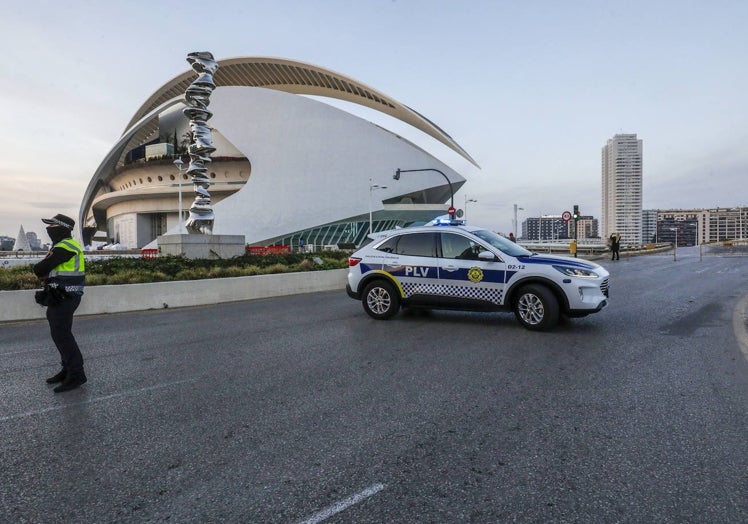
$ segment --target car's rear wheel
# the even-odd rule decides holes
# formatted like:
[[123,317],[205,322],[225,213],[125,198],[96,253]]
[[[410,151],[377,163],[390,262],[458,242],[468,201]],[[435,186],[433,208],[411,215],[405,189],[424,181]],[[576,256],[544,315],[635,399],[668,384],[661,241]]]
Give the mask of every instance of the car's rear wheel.
[[373,318],[382,320],[390,318],[399,312],[400,303],[399,298],[393,285],[383,280],[376,280],[366,286],[362,298],[363,307],[367,314]]
[[533,284],[525,286],[520,290],[515,301],[514,308],[515,315],[518,321],[529,330],[544,331],[551,329],[557,325],[559,318],[559,306],[558,301],[551,291],[545,286]]

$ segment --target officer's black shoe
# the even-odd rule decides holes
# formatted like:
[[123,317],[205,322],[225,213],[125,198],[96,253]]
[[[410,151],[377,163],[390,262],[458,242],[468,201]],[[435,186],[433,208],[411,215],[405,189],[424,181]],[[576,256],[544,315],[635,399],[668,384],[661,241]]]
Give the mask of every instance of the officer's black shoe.
[[65,370],[62,370],[53,376],[46,379],[46,383],[51,384],[53,384],[63,382],[66,377],[67,373]]
[[54,393],[59,393],[75,389],[79,387],[87,381],[87,379],[84,373],[68,374],[60,385],[54,388]]

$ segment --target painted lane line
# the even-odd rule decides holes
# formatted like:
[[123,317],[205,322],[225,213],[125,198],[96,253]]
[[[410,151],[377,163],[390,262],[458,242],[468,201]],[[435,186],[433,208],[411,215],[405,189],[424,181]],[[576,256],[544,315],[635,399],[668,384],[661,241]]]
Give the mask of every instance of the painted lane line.
[[742,298],[734,309],[733,318],[733,330],[744,356],[748,361],[748,294]]
[[300,522],[299,524],[317,524],[346,509],[374,495],[385,488],[385,484],[376,484],[360,492],[334,504]]
[[101,402],[115,398],[124,396],[131,395],[172,386],[196,381],[196,378],[161,384],[112,394],[100,397],[97,397],[84,401],[49,407],[8,416],[0,417],[0,422],[5,422],[28,417],[45,413],[67,409],[73,407]]
[[33,353],[39,353],[43,352],[45,353],[49,352],[49,348],[41,348],[39,349],[31,349],[5,353],[0,353],[0,356],[3,357],[18,355]]

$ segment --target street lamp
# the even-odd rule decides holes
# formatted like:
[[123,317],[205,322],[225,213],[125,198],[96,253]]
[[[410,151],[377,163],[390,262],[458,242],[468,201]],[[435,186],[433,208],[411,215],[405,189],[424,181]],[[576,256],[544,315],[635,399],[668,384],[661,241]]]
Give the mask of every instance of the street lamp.
[[371,234],[373,230],[372,205],[372,194],[374,190],[379,189],[387,189],[387,186],[383,186],[376,184],[372,184],[372,180],[370,177],[369,182],[369,234]]
[[676,254],[677,250],[678,236],[678,228],[676,227],[674,228],[669,228],[670,230],[675,232],[675,236],[674,251],[673,255],[674,257],[674,261],[677,261]]
[[179,172],[178,179],[178,219],[179,227],[178,231],[180,234],[184,232],[183,226],[182,203],[182,170],[183,162],[181,159],[181,155],[175,159],[173,163],[177,168]]
[[442,175],[447,181],[449,185],[451,198],[451,202],[450,207],[451,213],[454,213],[454,193],[452,184],[448,177],[441,171],[437,169],[432,168],[416,169],[403,170],[398,168],[393,176],[393,180],[400,180],[401,173],[414,172],[434,171]]
[[465,220],[466,218],[467,220],[467,204],[470,203],[475,203],[479,202],[475,199],[473,198],[468,198],[466,194],[465,196],[464,213]]

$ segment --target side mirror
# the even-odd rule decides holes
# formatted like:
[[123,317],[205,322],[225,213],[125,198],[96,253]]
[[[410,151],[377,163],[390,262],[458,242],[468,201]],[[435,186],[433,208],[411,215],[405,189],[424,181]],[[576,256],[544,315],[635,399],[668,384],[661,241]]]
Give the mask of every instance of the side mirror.
[[478,259],[480,260],[493,261],[497,261],[498,259],[495,254],[489,251],[481,251],[478,255]]

